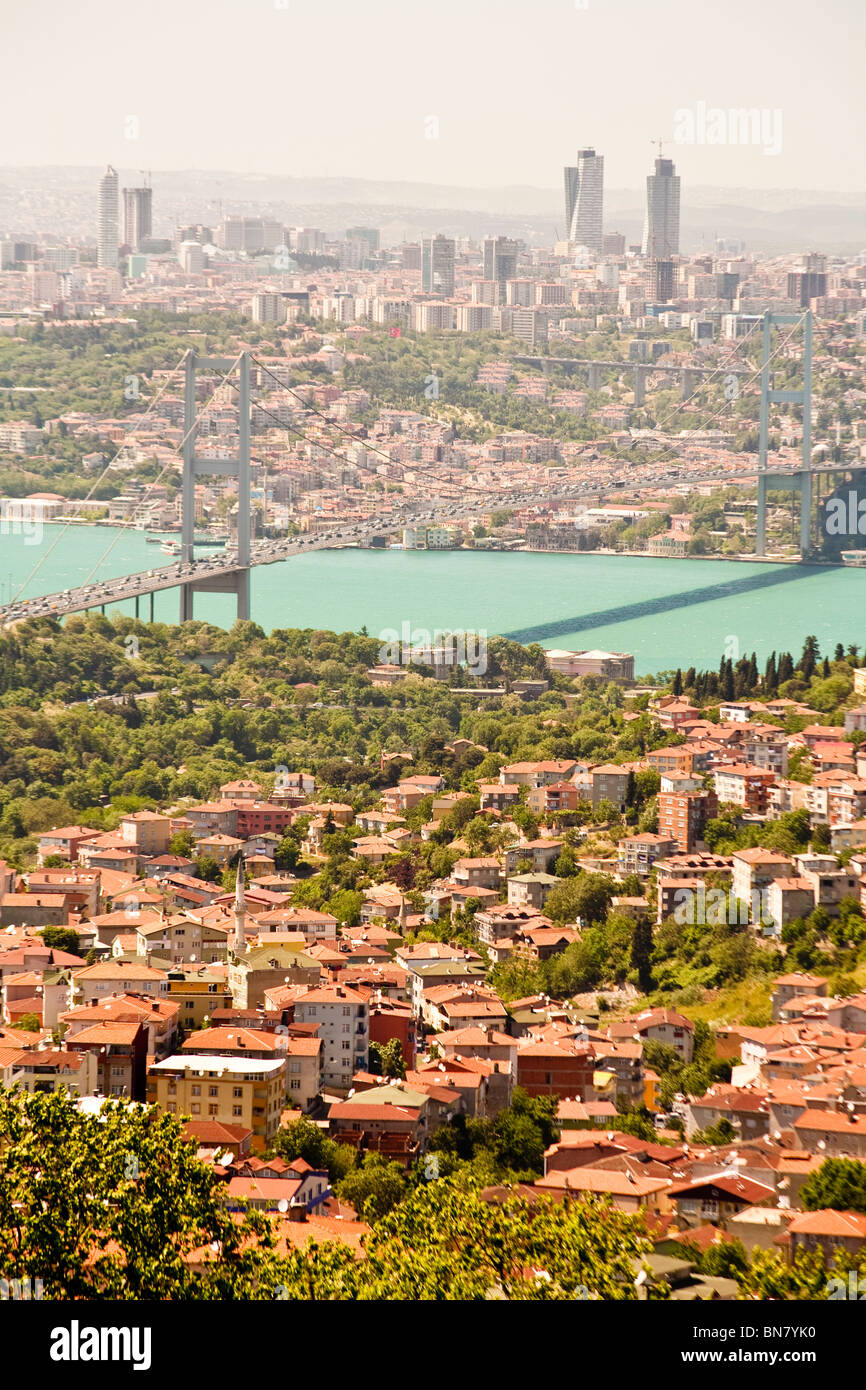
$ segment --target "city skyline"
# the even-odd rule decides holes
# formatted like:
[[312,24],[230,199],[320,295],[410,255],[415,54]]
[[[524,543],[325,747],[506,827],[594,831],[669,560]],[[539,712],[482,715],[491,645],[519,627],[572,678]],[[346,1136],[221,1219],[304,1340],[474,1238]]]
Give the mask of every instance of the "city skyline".
[[[590,0],[585,10],[566,0],[548,0],[530,28],[524,6],[502,0],[492,27],[486,2],[463,8],[444,0],[435,31],[388,0],[360,9],[340,0],[331,7],[328,29],[342,40],[329,48],[327,90],[322,89],[317,62],[293,64],[290,108],[279,84],[262,83],[254,56],[265,46],[276,68],[301,50],[314,55],[320,32],[316,16],[293,5],[264,0],[251,12],[234,0],[192,1],[181,10],[155,0],[144,31],[132,13],[90,0],[85,18],[99,37],[72,68],[63,57],[83,17],[47,0],[47,22],[58,42],[44,46],[45,13],[18,12],[6,35],[21,56],[0,94],[0,107],[10,129],[15,112],[27,108],[27,123],[16,122],[16,158],[24,165],[105,165],[155,169],[263,169],[295,175],[469,185],[550,185],[576,145],[590,142],[606,156],[606,177],[613,188],[642,184],[650,143],[660,135],[687,183],[722,187],[815,188],[855,192],[866,184],[866,159],[856,135],[865,114],[859,79],[858,38],[866,38],[866,18],[852,0],[827,0],[818,24],[803,0],[769,0],[759,32],[747,0],[732,0],[723,33],[711,31],[684,0],[669,0],[664,9],[665,83],[656,82],[646,64],[660,19],[635,0]],[[743,140],[713,129],[713,112],[758,111],[771,134]],[[470,85],[452,81],[445,66],[455,34],[464,50],[484,52]],[[504,63],[513,64],[516,33],[520,32],[521,102],[515,103],[501,81]],[[52,97],[34,108],[30,86],[34,63]],[[232,99],[208,101],[206,123],[201,118],[201,84]],[[580,83],[563,80],[563,61],[580,65]],[[809,29],[809,65],[802,65],[802,33]],[[371,76],[358,103],[358,75]],[[748,32],[746,54],[732,41]],[[311,118],[297,122],[292,113],[303,108]],[[189,80],[192,56],[201,79]],[[232,46],[221,40],[232,25]]]

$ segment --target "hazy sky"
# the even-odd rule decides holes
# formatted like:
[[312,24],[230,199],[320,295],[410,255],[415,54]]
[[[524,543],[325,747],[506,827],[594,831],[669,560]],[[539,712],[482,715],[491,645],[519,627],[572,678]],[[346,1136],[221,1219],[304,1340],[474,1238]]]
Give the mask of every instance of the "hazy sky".
[[[115,164],[126,169],[226,169],[303,176],[346,176],[492,187],[520,183],[553,188],[580,145],[593,145],[606,156],[605,179],[608,188],[638,188],[651,168],[653,137],[664,136],[685,183],[728,187],[826,189],[856,193],[866,186],[864,63],[866,59],[865,0],[527,0],[196,0],[42,0],[7,7],[2,29],[5,59],[0,95],[3,164]],[[767,111],[767,143],[782,152],[765,156],[761,144],[673,144],[680,110],[696,111],[700,101],[708,108],[759,107]]]

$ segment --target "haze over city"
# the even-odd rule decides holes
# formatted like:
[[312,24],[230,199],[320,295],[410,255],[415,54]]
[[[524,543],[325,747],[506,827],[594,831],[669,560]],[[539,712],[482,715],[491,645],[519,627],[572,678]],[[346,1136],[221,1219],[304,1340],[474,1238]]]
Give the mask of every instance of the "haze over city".
[[3,39],[18,55],[4,74],[0,105],[4,129],[13,132],[16,165],[133,165],[154,170],[221,169],[322,178],[357,178],[481,187],[554,186],[554,172],[580,143],[605,149],[609,188],[642,187],[656,137],[674,141],[676,111],[695,107],[758,108],[782,113],[782,149],[768,156],[759,145],[682,146],[677,152],[680,172],[690,185],[860,192],[866,183],[862,70],[866,13],[858,0],[830,0],[818,7],[803,0],[767,0],[756,19],[753,0],[696,6],[689,0],[584,0],[537,0],[442,0],[433,7],[390,0],[333,0],[325,7],[287,0],[154,0],[144,7],[93,0],[77,5],[47,0],[6,17]]

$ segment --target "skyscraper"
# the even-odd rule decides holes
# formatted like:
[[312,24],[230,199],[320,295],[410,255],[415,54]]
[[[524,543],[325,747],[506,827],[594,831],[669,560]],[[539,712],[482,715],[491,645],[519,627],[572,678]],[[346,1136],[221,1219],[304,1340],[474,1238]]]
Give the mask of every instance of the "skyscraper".
[[439,235],[428,238],[422,238],[422,288],[425,292],[452,296],[454,289],[455,240]]
[[569,241],[586,246],[598,254],[602,249],[604,156],[598,155],[592,147],[578,151],[578,161],[576,166],[566,166],[564,170],[565,190],[566,236]]
[[97,264],[101,267],[118,268],[118,177],[115,169],[110,164],[100,182],[99,193],[99,218]]
[[652,300],[657,303],[669,303],[674,297],[675,281],[674,262],[670,260],[654,260],[650,262],[649,279],[649,293]]
[[135,252],[139,250],[143,241],[152,235],[152,189],[148,186],[134,188],[123,188],[123,243]]
[[506,281],[517,278],[517,243],[512,239],[500,236],[485,238],[483,242],[483,276],[485,281],[494,281],[497,285],[497,298],[499,303],[504,302]]
[[642,253],[652,260],[666,261],[679,253],[680,207],[680,177],[676,175],[673,161],[660,157],[655,160],[655,173],[647,177],[647,202],[642,247]]

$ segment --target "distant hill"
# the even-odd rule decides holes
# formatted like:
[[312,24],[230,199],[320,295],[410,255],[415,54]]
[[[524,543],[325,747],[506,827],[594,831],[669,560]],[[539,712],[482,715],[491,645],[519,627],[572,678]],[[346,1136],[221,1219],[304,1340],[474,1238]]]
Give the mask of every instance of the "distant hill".
[[[382,228],[386,244],[434,231],[477,238],[491,232],[522,237],[533,244],[549,244],[564,233],[561,190],[520,185],[484,188],[344,178],[299,178],[261,173],[189,170],[153,172],[155,234],[168,236],[179,222],[218,222],[221,212],[266,212],[293,224],[320,226],[330,235],[342,235],[348,225],[366,222]],[[815,249],[844,255],[866,249],[866,201],[858,194],[776,189],[727,189],[686,185],[683,190],[682,249],[688,253],[711,247],[715,236],[736,237],[750,248],[769,254]],[[95,206],[100,168],[64,167],[15,168],[0,166],[0,229],[22,235],[64,231],[78,236],[95,235]],[[629,244],[638,241],[642,231],[644,194],[640,189],[608,189],[605,194],[605,225],[625,234]],[[121,183],[139,183],[140,172],[120,170]]]

